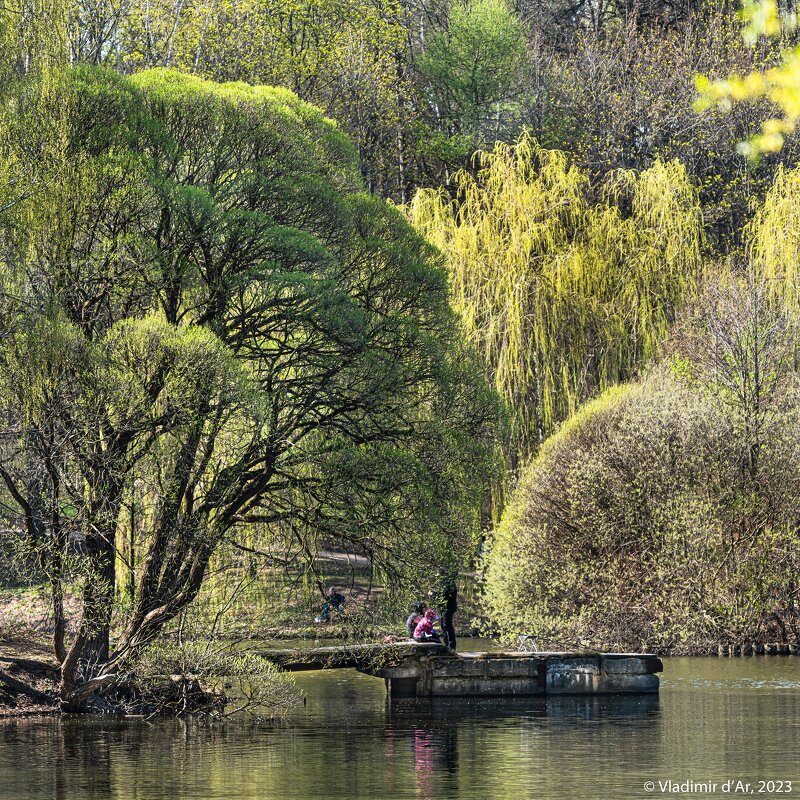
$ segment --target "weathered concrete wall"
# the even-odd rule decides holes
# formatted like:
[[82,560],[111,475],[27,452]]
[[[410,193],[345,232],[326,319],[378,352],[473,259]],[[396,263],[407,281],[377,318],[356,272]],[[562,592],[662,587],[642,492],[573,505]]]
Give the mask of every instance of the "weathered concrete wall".
[[411,657],[401,665],[361,670],[385,678],[390,695],[433,697],[458,696],[491,696],[565,694],[650,693],[658,692],[659,680],[655,673],[662,670],[661,660],[654,656],[638,654],[587,654],[468,653]]
[[370,671],[381,665],[399,666],[407,661],[434,655],[450,655],[451,651],[446,645],[435,643],[417,643],[409,640],[404,642],[390,643],[358,644],[341,644],[337,646],[263,650],[255,651],[261,657],[272,662],[286,671],[306,671],[337,668],[356,668],[371,674],[378,674]]
[[456,659],[431,658],[429,670],[431,674],[430,695],[437,696],[503,695],[510,694],[531,695],[544,693],[543,673],[543,660],[535,658],[485,658],[464,656]]

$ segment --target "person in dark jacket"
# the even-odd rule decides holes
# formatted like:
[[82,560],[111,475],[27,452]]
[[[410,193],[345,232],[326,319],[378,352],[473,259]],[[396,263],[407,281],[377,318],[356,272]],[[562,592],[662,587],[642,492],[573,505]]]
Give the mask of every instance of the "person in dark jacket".
[[327,596],[327,600],[324,604],[320,616],[315,620],[321,622],[330,622],[330,615],[332,609],[340,613],[344,612],[345,597],[341,594],[337,592],[335,587],[331,586],[328,590]]
[[418,602],[413,605],[405,623],[405,626],[409,637],[413,637],[417,625],[424,615],[425,607],[422,602]]
[[445,584],[443,593],[444,609],[441,625],[445,644],[453,650],[456,650],[456,638],[453,619],[458,607],[457,602],[457,589],[455,577],[451,577]]

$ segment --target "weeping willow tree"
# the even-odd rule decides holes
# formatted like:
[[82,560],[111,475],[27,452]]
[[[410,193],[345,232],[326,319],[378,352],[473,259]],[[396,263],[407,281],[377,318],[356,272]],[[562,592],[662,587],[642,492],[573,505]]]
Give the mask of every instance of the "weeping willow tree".
[[[75,180],[64,166],[70,99],[63,80],[63,69],[67,63],[66,17],[68,8],[65,0],[8,0],[0,5],[0,228],[10,224],[21,230],[35,230],[43,225],[53,226]],[[65,547],[59,547],[60,535],[46,535],[38,524],[28,528],[23,551],[36,554],[36,561],[50,585],[55,652],[63,655],[65,626],[62,576]],[[8,308],[15,302],[13,285],[16,278],[13,262],[15,247],[4,239],[0,248],[0,290],[3,296],[0,314],[5,320]],[[27,478],[34,505],[41,505],[43,490],[35,475]],[[2,501],[3,523],[10,526],[9,512],[14,508],[6,495]],[[28,446],[35,437],[29,425],[24,437]],[[7,436],[12,425],[6,416],[2,433]],[[33,252],[35,247],[26,245],[19,247]]]
[[754,216],[748,231],[750,262],[757,275],[761,277],[769,289],[774,299],[786,305],[787,309],[796,314],[800,309],[800,169],[786,170],[781,165],[777,171],[772,187]]
[[493,150],[477,153],[478,174],[463,171],[456,176],[457,200],[453,203],[442,191],[421,190],[407,208],[411,221],[447,256],[454,304],[462,316],[469,337],[482,354],[489,374],[513,411],[514,453],[531,454],[557,423],[569,416],[584,399],[628,378],[664,338],[677,309],[697,285],[702,268],[703,231],[700,205],[683,167],[678,162],[656,163],[643,173],[617,172],[611,174],[595,200],[587,176],[570,164],[563,153],[545,150],[525,134],[515,145],[497,144]]
[[66,18],[67,6],[64,0],[10,0],[0,6],[0,213],[18,205],[21,200],[50,185],[58,171],[65,142],[65,111],[68,103],[59,74],[67,62]]
[[9,0],[0,6],[0,72],[4,79],[3,90],[7,89],[9,77],[44,71],[63,65],[66,60],[66,31],[67,3],[63,0]]

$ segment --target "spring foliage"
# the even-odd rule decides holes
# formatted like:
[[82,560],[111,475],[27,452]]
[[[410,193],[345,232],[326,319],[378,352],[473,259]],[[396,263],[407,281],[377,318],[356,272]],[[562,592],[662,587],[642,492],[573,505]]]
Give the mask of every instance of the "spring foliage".
[[450,133],[468,134],[468,141],[472,143],[501,139],[504,127],[515,120],[519,112],[518,101],[522,93],[527,57],[524,25],[504,0],[475,0],[470,3],[454,3],[450,8],[447,31],[432,36],[419,60],[419,69],[428,81],[427,101],[445,118]]
[[641,384],[612,389],[585,407],[549,441],[523,478],[498,530],[487,568],[485,601],[494,629],[509,635],[533,634],[541,646],[572,647],[577,641],[597,647],[689,651],[723,642],[774,641],[797,635],[798,592],[795,578],[800,547],[793,517],[800,495],[795,466],[800,453],[797,424],[800,411],[796,383],[777,400],[780,412],[767,418],[757,483],[743,467],[747,446],[739,413],[724,398],[676,375],[660,370]]
[[[744,75],[733,74],[724,79],[713,81],[703,75],[697,77],[696,82],[700,95],[697,106],[700,111],[715,105],[727,111],[737,102],[751,102],[765,98],[780,111],[780,115],[770,117],[763,121],[760,133],[752,136],[748,141],[740,143],[740,152],[751,157],[779,151],[783,147],[786,138],[795,132],[800,115],[800,47],[794,46],[782,53],[782,60],[776,66]],[[745,22],[744,37],[752,45],[761,35],[780,39],[785,29],[793,29],[796,23],[796,14],[781,15],[777,0],[745,0],[742,15]]]
[[[428,567],[468,540],[479,510],[481,474],[490,462],[496,401],[471,367],[447,299],[446,278],[435,253],[393,207],[362,192],[353,147],[336,126],[286,89],[215,83],[165,70],[148,70],[130,78],[85,66],[66,75],[69,101],[63,163],[46,192],[35,192],[1,218],[0,401],[7,424],[0,476],[55,585],[60,587],[69,536],[84,540],[79,573],[83,579],[79,628],[62,663],[62,699],[78,708],[101,681],[114,682],[115,670],[196,598],[216,548],[247,526],[275,529],[298,544],[309,561],[318,542],[356,544],[399,583],[416,559]],[[109,639],[118,572],[129,572],[129,609],[116,643]],[[31,119],[20,112],[13,124],[22,131]],[[127,563],[117,569],[123,541]]]
[[686,650],[726,642],[786,640],[797,635],[798,594],[795,578],[798,547],[795,518],[800,491],[795,478],[800,446],[797,436],[798,396],[796,338],[800,293],[800,170],[778,169],[773,185],[745,231],[747,262],[727,261],[717,276],[707,275],[702,300],[694,303],[671,333],[672,360],[640,382],[612,388],[574,414],[545,444],[521,481],[495,534],[494,547],[487,561],[486,601],[492,617],[507,634],[535,633],[555,646],[588,640],[603,647],[654,648]]
[[798,267],[800,260],[800,169],[786,170],[781,166],[763,204],[758,209],[749,227],[749,251],[754,268],[767,284],[773,295],[795,313],[800,312],[800,271]]
[[657,349],[683,300],[694,291],[702,271],[703,227],[696,193],[679,162],[658,163],[644,172],[619,171],[610,175],[595,201],[586,175],[569,163],[563,153],[543,149],[525,135],[513,146],[501,145],[477,155],[478,175],[462,171],[455,178],[458,202],[450,202],[443,192],[420,190],[407,210],[412,222],[447,255],[454,303],[461,315],[469,338],[482,353],[493,383],[513,409],[516,443],[523,454],[531,451],[584,400],[629,377]]

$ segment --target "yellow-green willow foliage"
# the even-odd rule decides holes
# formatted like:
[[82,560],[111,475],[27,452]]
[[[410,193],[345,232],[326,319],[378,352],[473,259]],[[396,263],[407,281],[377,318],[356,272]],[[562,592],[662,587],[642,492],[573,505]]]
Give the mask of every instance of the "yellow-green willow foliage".
[[785,303],[789,310],[796,312],[800,311],[800,169],[786,170],[780,165],[772,186],[749,226],[748,234],[751,261],[756,273],[763,278],[775,298]]
[[[20,216],[19,201],[52,182],[64,146],[66,101],[59,85],[59,69],[67,64],[66,33],[65,25],[67,6],[65,0],[10,0],[0,6],[0,214],[12,209]],[[27,168],[20,164],[26,154],[36,153],[36,157],[26,159],[30,162]]]
[[0,92],[6,90],[9,80],[30,73],[41,73],[65,64],[67,59],[66,40],[66,18],[69,0],[9,0],[0,6],[0,76],[3,82],[0,86]]
[[588,178],[559,152],[542,149],[527,135],[514,145],[497,144],[493,151],[477,153],[478,176],[463,171],[456,176],[458,203],[450,203],[442,191],[420,190],[407,210],[416,227],[445,254],[450,268],[453,301],[462,316],[470,339],[479,349],[496,386],[513,410],[516,448],[523,456],[533,451],[559,421],[565,419],[583,400],[631,376],[637,365],[656,350],[684,297],[695,290],[702,268],[703,229],[699,201],[681,164],[657,162],[644,173],[614,172],[602,188],[600,201],[593,201]]

